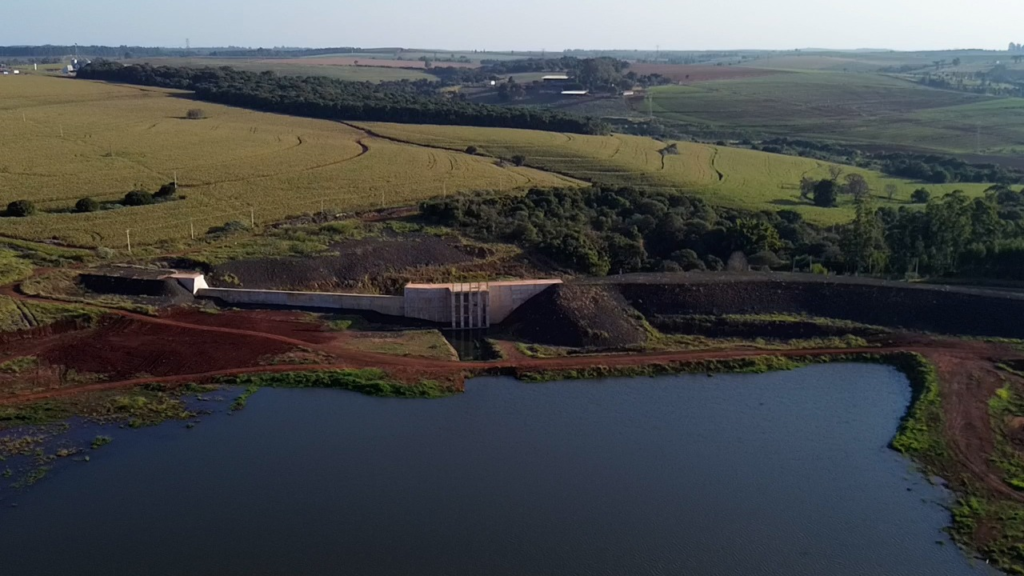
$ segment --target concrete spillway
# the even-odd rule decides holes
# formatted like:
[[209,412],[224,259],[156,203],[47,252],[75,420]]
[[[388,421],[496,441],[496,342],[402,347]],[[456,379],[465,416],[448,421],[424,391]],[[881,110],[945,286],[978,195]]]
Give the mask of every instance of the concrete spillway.
[[484,328],[503,321],[516,309],[552,285],[561,284],[562,280],[525,280],[482,283],[408,284],[402,296],[386,296],[338,293],[212,288],[208,286],[203,275],[198,273],[179,273],[171,276],[198,298],[214,298],[230,304],[267,305],[278,307],[314,308],[338,310],[370,311],[391,316],[411,318],[438,323],[454,329],[467,329]]

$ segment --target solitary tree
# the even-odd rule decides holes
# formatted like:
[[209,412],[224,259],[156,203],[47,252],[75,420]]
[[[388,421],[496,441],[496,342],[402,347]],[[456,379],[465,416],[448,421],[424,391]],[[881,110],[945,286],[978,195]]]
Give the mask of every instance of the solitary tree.
[[895,195],[898,193],[898,188],[895,184],[886,184],[885,189],[885,193],[887,197],[890,201],[894,200]]
[[837,206],[838,188],[837,184],[834,180],[824,179],[818,182],[814,188],[813,202],[816,206],[823,207],[833,207]]
[[160,200],[166,200],[171,198],[175,195],[177,191],[177,187],[176,183],[172,182],[162,185],[160,188],[154,195],[154,198]]
[[843,191],[848,194],[852,195],[856,198],[860,198],[868,196],[870,192],[870,188],[867,182],[863,176],[855,173],[851,173],[846,176]]
[[931,198],[931,193],[927,189],[923,188],[919,188],[912,193],[911,199],[913,203],[924,204],[929,202]]
[[830,177],[832,181],[838,181],[843,174],[844,170],[841,166],[833,164],[829,166],[829,171]]
[[525,156],[521,155],[514,155],[511,160],[515,165],[520,167],[525,165],[527,160]]
[[811,202],[813,199],[815,187],[817,185],[818,181],[805,176],[801,178],[800,187],[800,197]]
[[205,112],[201,109],[195,108],[193,109],[189,109],[186,114],[186,118],[190,120],[198,120],[206,118]]
[[75,211],[79,213],[84,213],[93,212],[99,209],[99,203],[93,199],[89,197],[85,197],[77,201],[75,207]]
[[123,200],[123,204],[126,206],[140,206],[153,204],[154,200],[153,195],[145,191],[137,190],[126,194]]
[[479,150],[476,146],[472,145],[471,145],[466,148],[465,153],[471,155],[476,155],[479,151]]
[[7,205],[6,215],[13,217],[27,217],[32,215],[37,211],[33,203],[27,200],[18,200],[12,202]]

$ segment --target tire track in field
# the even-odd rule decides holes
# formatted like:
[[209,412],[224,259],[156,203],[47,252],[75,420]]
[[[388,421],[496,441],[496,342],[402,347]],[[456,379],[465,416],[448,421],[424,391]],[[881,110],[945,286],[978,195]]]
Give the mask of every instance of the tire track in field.
[[717,176],[719,182],[723,182],[725,179],[725,175],[718,169],[717,165],[717,161],[719,153],[718,147],[712,147],[713,152],[711,160],[711,167],[715,172]]
[[[360,146],[360,152],[354,156],[322,164],[299,169],[258,176],[235,178],[215,181],[205,182],[198,184],[180,184],[179,187],[183,189],[199,189],[224,184],[228,184],[244,182],[251,182],[284,176],[309,172],[325,169],[355,160],[369,153],[371,148],[364,142],[365,138],[361,138],[355,142]],[[300,144],[286,149],[291,150],[304,143],[300,138]]]
[[[424,144],[405,140],[395,137],[385,135],[368,128],[365,128],[355,124],[339,120],[338,123],[363,132],[371,137],[399,144],[423,148],[439,150],[461,154],[465,154],[465,150],[439,145]],[[551,174],[564,181],[577,185],[586,183],[591,184],[569,174],[549,169],[533,168],[539,171]],[[559,133],[566,137],[570,143],[573,139],[570,134]],[[493,156],[480,156],[484,157],[497,158]]]

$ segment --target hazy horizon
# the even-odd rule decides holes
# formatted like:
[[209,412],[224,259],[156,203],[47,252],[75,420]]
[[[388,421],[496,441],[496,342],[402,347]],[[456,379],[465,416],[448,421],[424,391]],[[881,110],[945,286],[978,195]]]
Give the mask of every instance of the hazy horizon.
[[1018,25],[1024,9],[1018,0],[977,0],[966,10],[961,0],[865,0],[826,6],[815,0],[780,0],[771,4],[747,1],[713,5],[687,0],[639,0],[629,4],[607,0],[591,0],[583,7],[561,0],[524,0],[515,4],[466,4],[452,0],[436,0],[423,8],[410,0],[394,0],[376,5],[360,4],[348,7],[323,0],[186,0],[146,7],[136,0],[94,0],[85,11],[73,0],[37,0],[6,7],[3,20],[19,24],[6,30],[0,45],[119,45],[183,47],[187,37],[193,47],[241,46],[246,47],[400,47],[447,50],[528,51],[577,49],[706,50],[877,49],[908,50],[982,49],[1004,51],[1009,42],[1024,42],[1024,29]]

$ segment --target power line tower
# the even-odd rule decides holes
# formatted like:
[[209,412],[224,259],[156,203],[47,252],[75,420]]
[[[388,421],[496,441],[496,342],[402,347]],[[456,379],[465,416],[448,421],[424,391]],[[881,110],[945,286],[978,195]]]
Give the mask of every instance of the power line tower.
[[185,48],[187,54],[188,53],[190,52],[190,39],[188,38],[186,38],[186,44]]

